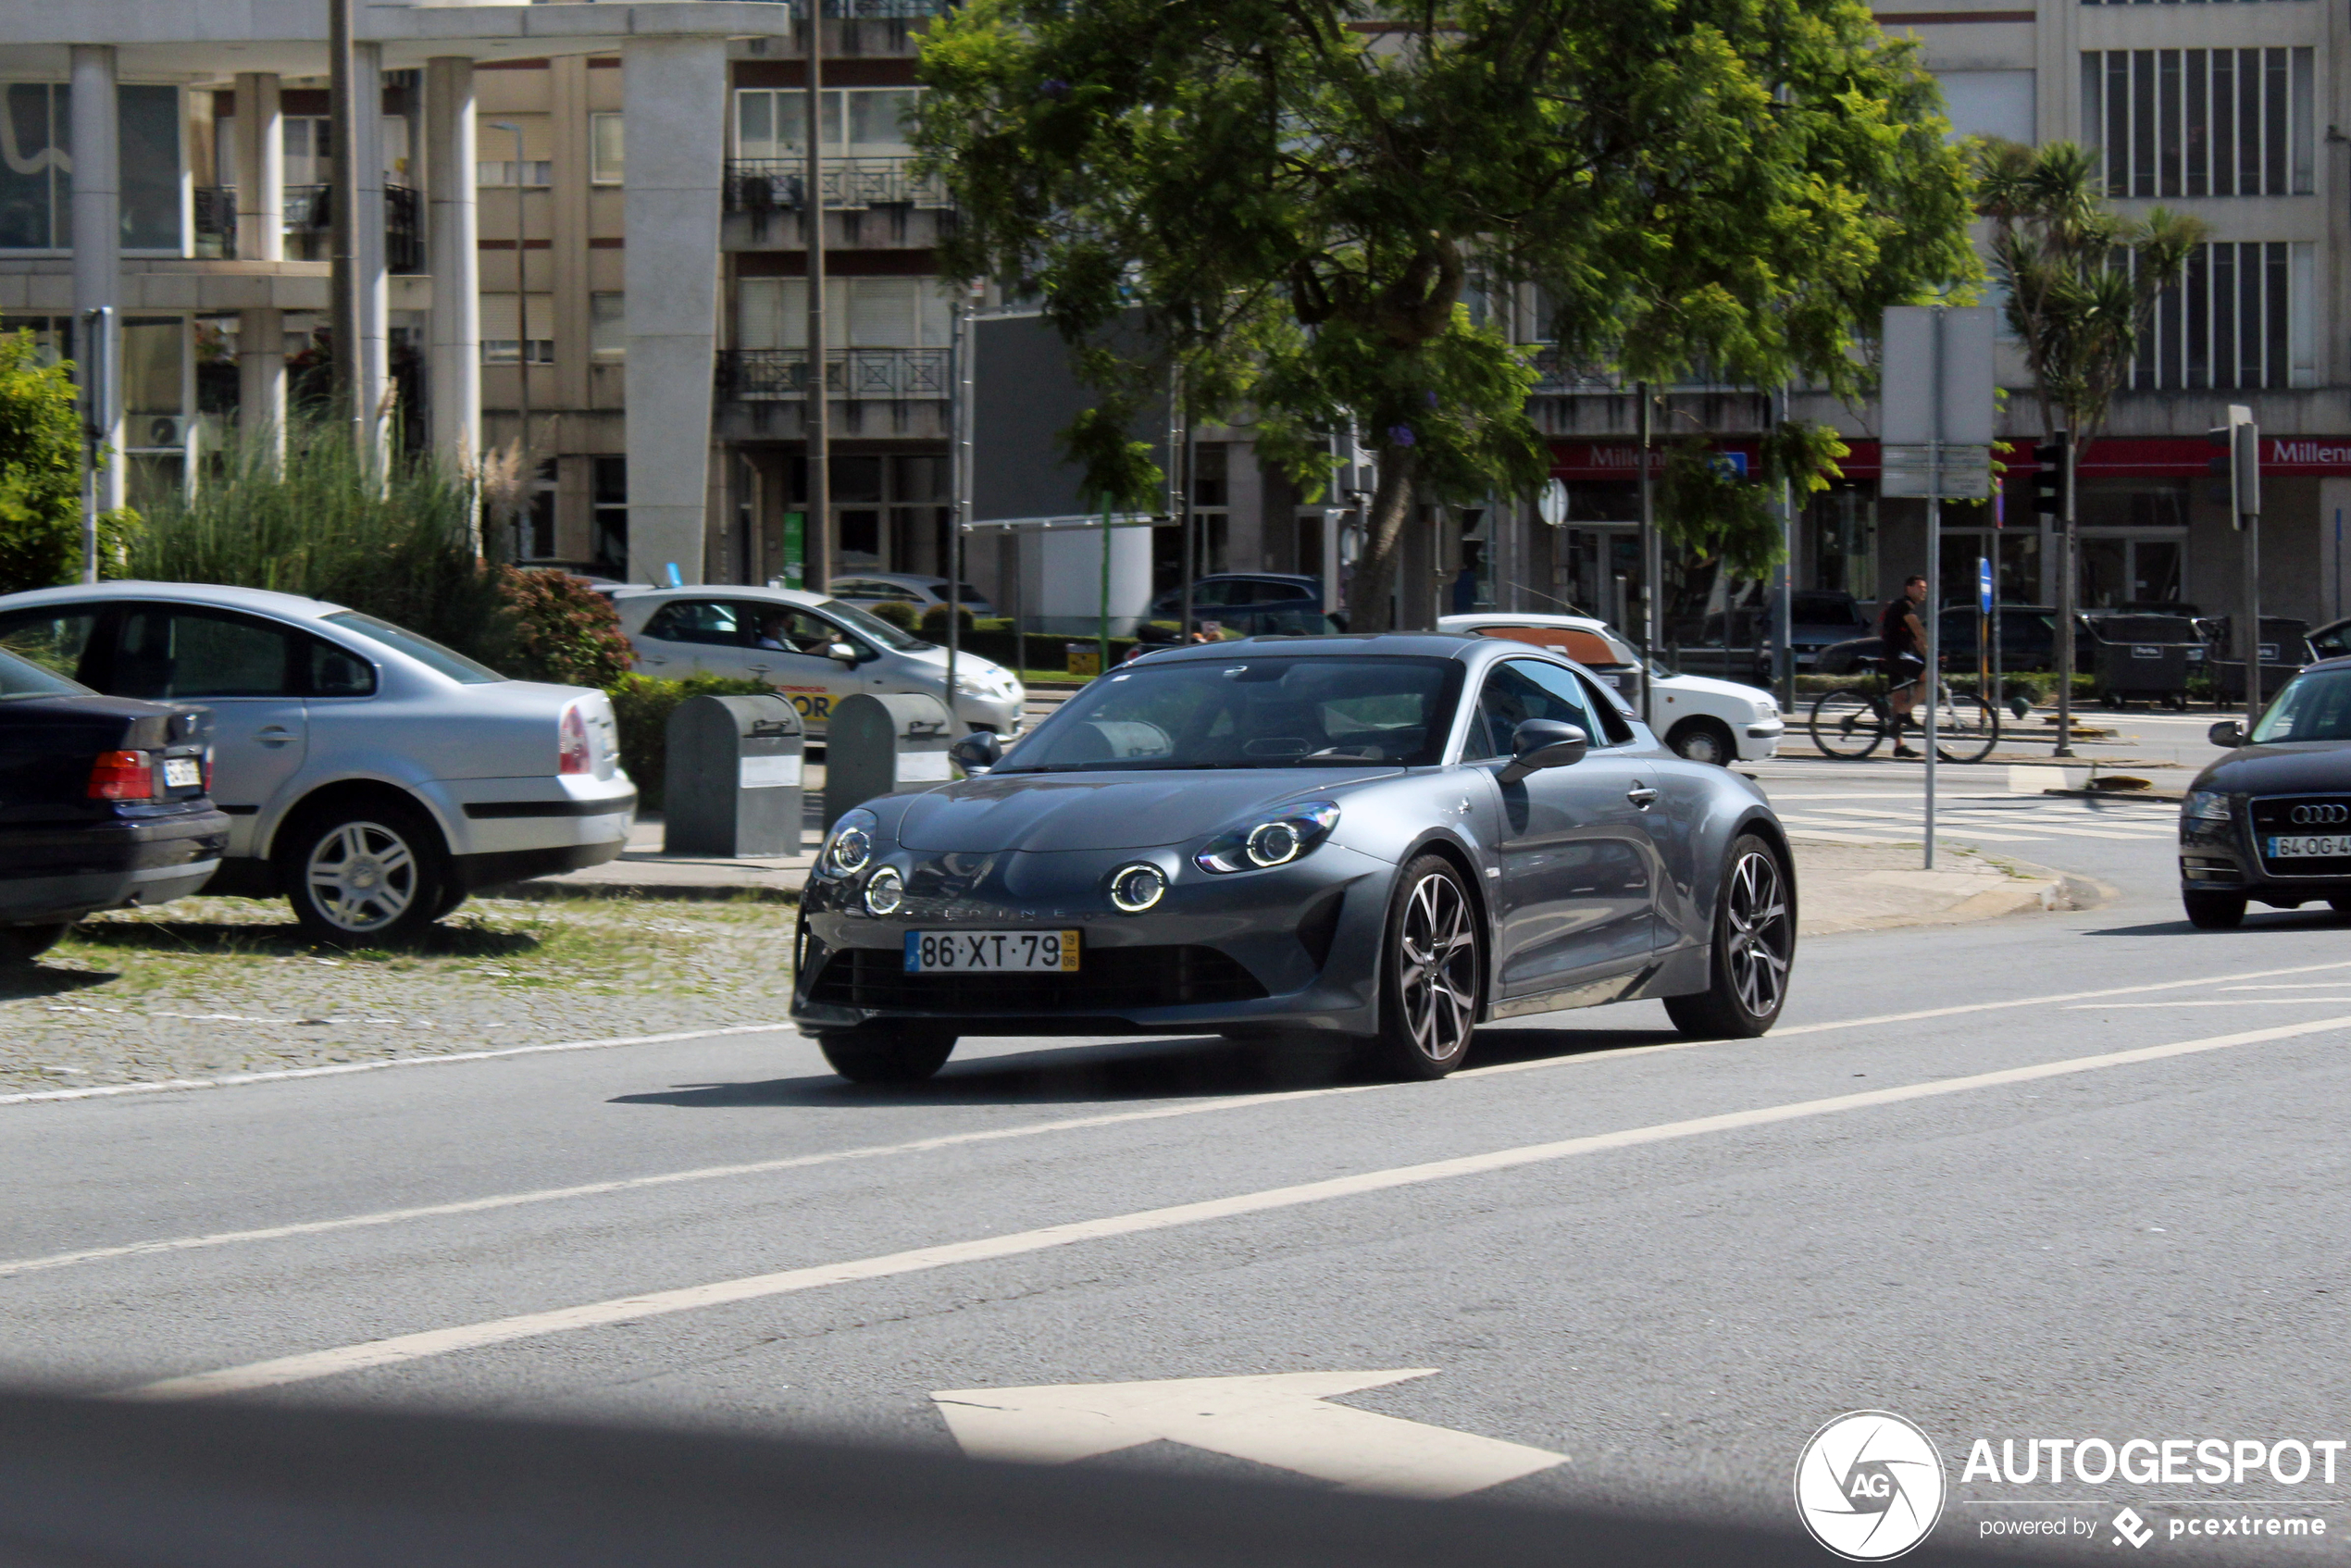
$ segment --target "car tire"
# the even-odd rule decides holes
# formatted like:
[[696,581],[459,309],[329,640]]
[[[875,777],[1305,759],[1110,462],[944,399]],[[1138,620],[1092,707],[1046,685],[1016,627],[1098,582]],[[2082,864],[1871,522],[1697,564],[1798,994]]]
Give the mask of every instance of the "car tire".
[[68,928],[68,923],[0,927],[0,968],[31,964],[56,945]]
[[2192,925],[2201,929],[2233,929],[2241,926],[2246,911],[2247,900],[2244,894],[2200,890],[2183,890],[2182,898],[2185,913]]
[[1698,1039],[1754,1039],[1773,1028],[1784,1006],[1797,938],[1792,883],[1785,859],[1765,839],[1744,833],[1732,844],[1717,892],[1707,990],[1663,999],[1670,1018],[1684,1035]]
[[834,1072],[851,1082],[863,1085],[912,1084],[928,1079],[943,1066],[957,1043],[957,1036],[920,1032],[897,1026],[867,1025],[853,1029],[824,1032],[817,1036],[818,1047]]
[[1379,1076],[1411,1081],[1440,1079],[1457,1068],[1466,1057],[1478,1017],[1484,980],[1482,917],[1457,866],[1442,855],[1424,854],[1410,862],[1399,874],[1387,919],[1381,954],[1379,1030],[1365,1052],[1366,1066]]
[[1677,755],[1690,762],[1728,766],[1738,758],[1736,743],[1728,728],[1711,717],[1693,717],[1682,721],[1668,734],[1667,744]]
[[305,814],[280,836],[277,857],[279,877],[298,922],[314,939],[343,945],[412,940],[438,918],[454,877],[439,832],[418,810],[396,801],[378,799],[352,802]]

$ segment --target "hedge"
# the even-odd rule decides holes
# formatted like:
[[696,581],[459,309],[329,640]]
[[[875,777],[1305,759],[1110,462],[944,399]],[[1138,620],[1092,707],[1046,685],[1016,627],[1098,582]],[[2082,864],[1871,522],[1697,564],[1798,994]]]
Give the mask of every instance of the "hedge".
[[703,674],[681,679],[657,679],[629,673],[605,690],[615,710],[622,764],[638,788],[641,811],[658,811],[664,804],[666,724],[672,712],[688,698],[703,695],[768,694],[775,689],[757,680]]

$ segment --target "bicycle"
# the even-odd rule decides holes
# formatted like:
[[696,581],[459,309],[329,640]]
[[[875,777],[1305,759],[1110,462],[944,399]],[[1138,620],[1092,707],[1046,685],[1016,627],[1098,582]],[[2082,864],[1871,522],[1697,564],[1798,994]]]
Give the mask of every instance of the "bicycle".
[[[1870,756],[1889,736],[1900,740],[1887,698],[1863,687],[1835,690],[1816,700],[1810,716],[1810,733],[1823,755],[1842,760],[1860,760]],[[1937,757],[1948,763],[1982,762],[1996,747],[2001,731],[1997,709],[1979,695],[1955,693],[1947,682],[1938,680],[1934,711]],[[1914,708],[1906,724],[1922,732],[1922,718]],[[1895,690],[1916,687],[1914,679]]]

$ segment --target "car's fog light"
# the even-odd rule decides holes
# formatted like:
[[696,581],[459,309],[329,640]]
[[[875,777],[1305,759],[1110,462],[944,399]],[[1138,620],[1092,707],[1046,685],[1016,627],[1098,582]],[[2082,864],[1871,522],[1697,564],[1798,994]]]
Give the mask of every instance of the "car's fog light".
[[1245,847],[1248,858],[1253,865],[1263,867],[1281,865],[1297,857],[1302,849],[1302,840],[1298,828],[1288,821],[1275,821],[1260,825],[1248,835]]
[[874,873],[866,881],[864,893],[864,902],[868,912],[877,915],[886,915],[896,912],[903,902],[904,884],[902,875],[893,867],[884,866]]
[[1110,887],[1111,899],[1116,908],[1125,913],[1139,914],[1156,905],[1164,894],[1167,885],[1164,874],[1158,866],[1148,864],[1138,864],[1120,868],[1112,877]]

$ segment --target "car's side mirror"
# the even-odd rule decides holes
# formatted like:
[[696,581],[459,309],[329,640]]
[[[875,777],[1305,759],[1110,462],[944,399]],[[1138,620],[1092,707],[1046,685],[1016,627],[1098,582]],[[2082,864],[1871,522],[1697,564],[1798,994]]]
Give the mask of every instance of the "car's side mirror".
[[1502,784],[1515,784],[1536,771],[1574,765],[1584,759],[1589,747],[1589,739],[1582,728],[1558,720],[1530,719],[1518,724],[1511,738],[1511,759],[1498,776]]
[[2208,742],[2217,747],[2232,749],[2241,747],[2247,742],[2242,719],[2228,719],[2212,724],[2208,733]]
[[949,746],[949,756],[970,776],[987,773],[1001,761],[1003,749],[999,736],[992,730],[983,729],[965,736]]
[[851,665],[857,664],[859,657],[858,651],[853,645],[844,641],[838,641],[831,644],[827,651],[827,656],[835,661]]

